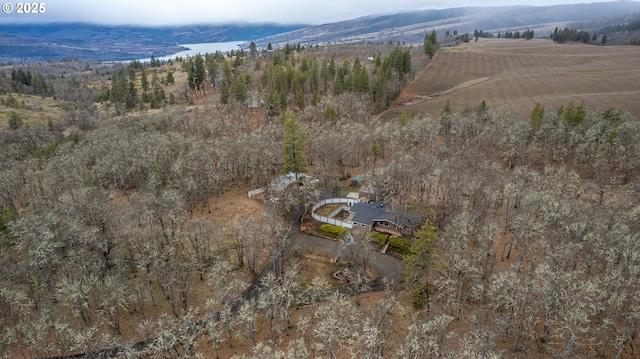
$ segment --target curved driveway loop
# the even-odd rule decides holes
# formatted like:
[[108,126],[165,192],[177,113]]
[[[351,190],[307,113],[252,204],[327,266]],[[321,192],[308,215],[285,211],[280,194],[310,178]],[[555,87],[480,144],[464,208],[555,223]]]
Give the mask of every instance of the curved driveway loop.
[[[374,251],[372,258],[367,265],[371,267],[376,271],[377,278],[372,284],[372,290],[380,290],[384,289],[384,285],[383,278],[393,282],[395,287],[404,282],[404,272],[406,267],[404,262],[393,256]],[[338,252],[339,242],[332,240],[319,237],[301,232],[292,228],[291,241],[291,249],[299,247],[302,252],[306,252],[310,251],[331,257],[335,257]]]

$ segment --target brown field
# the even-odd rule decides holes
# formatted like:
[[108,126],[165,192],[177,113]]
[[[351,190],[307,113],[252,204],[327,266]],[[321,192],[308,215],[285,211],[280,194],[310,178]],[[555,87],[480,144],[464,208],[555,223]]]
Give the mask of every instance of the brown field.
[[455,47],[441,49],[430,63],[403,92],[394,107],[382,114],[382,118],[394,118],[403,112],[408,113],[428,112],[435,115],[440,113],[446,100],[450,100],[453,112],[474,111],[484,99],[489,109],[528,117],[536,102],[540,102],[547,110],[554,110],[573,101],[577,104],[583,101],[589,110],[605,110],[613,107],[640,119],[640,67],[637,62],[640,57],[640,47],[630,46],[600,46],[577,44],[556,44],[548,40],[539,39],[535,40],[479,39],[478,43],[472,42]]

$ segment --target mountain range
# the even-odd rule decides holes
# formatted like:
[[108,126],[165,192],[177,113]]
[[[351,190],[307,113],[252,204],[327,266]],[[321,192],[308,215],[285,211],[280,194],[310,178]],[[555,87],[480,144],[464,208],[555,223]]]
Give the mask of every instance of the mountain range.
[[306,45],[346,43],[373,43],[400,42],[410,44],[422,44],[426,32],[434,30],[440,35],[449,32],[465,33],[480,30],[485,32],[534,30],[537,37],[547,36],[557,27],[562,28],[566,27],[591,30],[628,22],[640,12],[640,2],[627,0],[613,2],[569,5],[541,6],[462,7],[437,10],[427,10],[367,16],[349,20],[315,26],[304,25],[254,24],[198,25],[172,27],[152,27],[110,26],[82,23],[66,23],[11,25],[0,25],[0,62],[12,62],[73,59],[108,61],[124,60],[147,57],[153,54],[157,56],[169,55],[185,49],[178,44],[233,41],[253,41],[260,47],[265,47],[270,43],[277,47],[287,43],[301,43]]
[[549,36],[557,26],[562,29],[566,27],[590,30],[598,29],[613,24],[626,23],[640,13],[640,2],[632,1],[618,1],[614,2],[566,5],[542,6],[463,7],[438,10],[430,10],[362,17],[356,19],[310,27],[306,27],[286,33],[270,36],[256,41],[257,46],[264,46],[268,43],[277,44],[292,43],[319,44],[382,42],[402,42],[410,44],[422,44],[426,33],[435,30],[439,36],[447,32],[472,33],[476,30],[487,32],[520,31],[530,29],[535,31],[538,37]]

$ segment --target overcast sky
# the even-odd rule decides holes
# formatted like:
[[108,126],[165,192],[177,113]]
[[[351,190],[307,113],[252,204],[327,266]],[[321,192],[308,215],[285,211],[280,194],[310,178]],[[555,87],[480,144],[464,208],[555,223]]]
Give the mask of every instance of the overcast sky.
[[431,0],[202,0],[41,0],[45,7],[45,14],[16,14],[17,2],[9,0],[13,7],[11,13],[0,13],[0,23],[33,22],[44,23],[60,21],[70,22],[85,22],[120,25],[141,25],[145,26],[199,24],[214,24],[234,22],[250,22],[254,23],[271,22],[294,24],[320,24],[355,18],[361,16],[410,10],[437,9],[466,6],[490,6],[531,4],[536,6],[577,3],[594,2],[589,0],[530,0],[525,2],[514,0],[486,0],[479,5],[478,1],[466,0],[435,1]]

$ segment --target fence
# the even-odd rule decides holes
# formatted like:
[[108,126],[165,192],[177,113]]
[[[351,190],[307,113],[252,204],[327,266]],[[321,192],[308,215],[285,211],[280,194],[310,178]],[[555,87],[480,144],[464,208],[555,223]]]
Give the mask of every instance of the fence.
[[266,189],[263,187],[264,188],[260,188],[250,191],[248,191],[248,194],[249,198],[254,199],[255,199],[254,197],[261,193],[265,192]]
[[328,217],[317,215],[315,212],[317,209],[325,205],[330,204],[340,203],[345,205],[335,210],[331,213],[331,217],[343,210],[356,203],[359,200],[347,198],[330,198],[328,199],[324,199],[314,205],[311,212],[313,218],[319,222],[326,223],[343,227],[351,229],[354,225],[352,223]]

